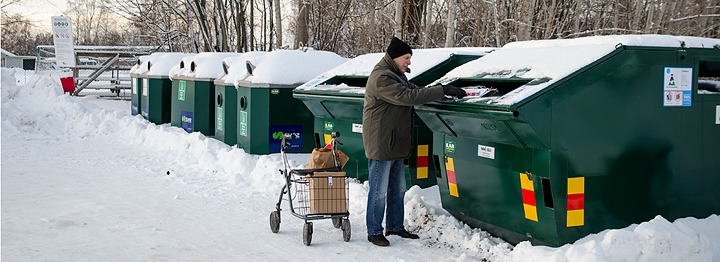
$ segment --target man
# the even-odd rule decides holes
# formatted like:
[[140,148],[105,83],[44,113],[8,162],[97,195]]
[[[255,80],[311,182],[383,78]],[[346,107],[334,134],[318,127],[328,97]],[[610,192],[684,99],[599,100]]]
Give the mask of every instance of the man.
[[[463,98],[467,93],[459,88],[447,85],[439,85],[422,88],[408,81],[405,73],[411,63],[412,51],[409,45],[394,36],[387,50],[385,56],[374,68],[368,79],[364,97],[363,126],[363,138],[366,156],[369,160],[369,191],[366,218],[369,241],[378,246],[389,246],[389,241],[384,236],[397,235],[404,238],[418,239],[417,235],[408,232],[404,227],[404,208],[405,178],[403,160],[410,156],[412,148],[412,138],[414,105],[419,105],[440,99],[447,95]],[[385,212],[386,231],[383,237],[382,221]],[[387,202],[387,212],[384,211]]]

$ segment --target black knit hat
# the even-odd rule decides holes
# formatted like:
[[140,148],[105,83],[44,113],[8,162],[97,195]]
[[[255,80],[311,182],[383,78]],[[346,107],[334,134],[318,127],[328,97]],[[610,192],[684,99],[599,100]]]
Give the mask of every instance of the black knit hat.
[[389,45],[386,52],[389,54],[392,59],[402,56],[408,53],[412,55],[412,50],[410,46],[401,40],[394,36]]

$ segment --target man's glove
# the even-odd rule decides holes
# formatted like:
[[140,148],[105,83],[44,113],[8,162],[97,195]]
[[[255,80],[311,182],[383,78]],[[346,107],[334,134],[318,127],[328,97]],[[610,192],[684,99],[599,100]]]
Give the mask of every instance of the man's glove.
[[442,85],[443,89],[445,95],[461,98],[465,97],[467,95],[466,91],[460,88],[450,85]]

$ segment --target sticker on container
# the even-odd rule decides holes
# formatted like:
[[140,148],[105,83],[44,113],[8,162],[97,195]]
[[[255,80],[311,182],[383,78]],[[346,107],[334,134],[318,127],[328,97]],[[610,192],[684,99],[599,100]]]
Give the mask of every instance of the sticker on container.
[[445,141],[445,152],[448,153],[454,153],[455,149],[455,142],[453,141]]
[[332,187],[333,185],[333,178],[332,176],[328,176],[327,178],[328,182],[328,187]]
[[239,117],[239,121],[240,123],[238,133],[242,136],[248,136],[248,116],[246,111],[240,111]]
[[358,133],[362,133],[362,130],[363,126],[364,125],[360,124],[353,123],[352,126],[352,132]]
[[495,157],[495,148],[493,147],[481,145],[478,145],[478,156],[485,158],[492,159],[496,158]]
[[334,126],[333,122],[330,122],[326,121],[325,120],[324,125],[325,130],[329,131],[333,131]]
[[192,133],[194,129],[193,128],[193,112],[191,111],[187,111],[181,110],[181,128],[187,132]]
[[271,89],[271,94],[275,95],[279,94],[279,89]]
[[270,125],[269,130],[269,152],[280,152],[282,139],[286,135],[293,135],[295,139],[288,139],[287,141],[291,146],[285,149],[287,152],[301,151],[303,147],[303,125]]
[[720,105],[717,105],[716,108],[716,115],[715,120],[716,118],[716,124],[720,124]]
[[143,96],[147,97],[148,95],[149,79],[147,78],[143,78],[142,81],[143,81],[142,94]]
[[223,129],[223,114],[222,107],[217,107],[216,118],[217,119],[216,128],[217,130],[222,131]]
[[178,86],[179,90],[178,95],[178,100],[183,101],[185,101],[186,83],[186,81],[182,80],[180,80]]
[[687,107],[691,106],[692,94],[692,68],[686,68],[664,67],[663,94],[663,106],[668,107]]
[[132,94],[138,94],[137,89],[137,81],[134,77],[131,82],[132,84]]

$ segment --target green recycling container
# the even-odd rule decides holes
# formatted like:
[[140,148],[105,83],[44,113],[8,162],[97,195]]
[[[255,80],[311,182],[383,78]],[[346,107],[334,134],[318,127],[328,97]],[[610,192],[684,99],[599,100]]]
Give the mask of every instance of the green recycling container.
[[[332,131],[340,132],[341,136],[339,140],[343,143],[341,149],[350,159],[343,169],[348,176],[363,181],[368,179],[368,161],[366,157],[362,137],[362,119],[364,100],[364,87],[373,68],[383,57],[386,53],[375,53],[360,56],[308,82],[294,91],[294,97],[303,101],[314,115],[314,130],[315,134],[323,144],[330,142],[330,135]],[[446,73],[456,67],[480,57],[494,49],[488,48],[442,48],[438,49],[417,49],[413,51],[411,70],[407,75],[410,82],[422,86],[427,85],[441,77]],[[433,162],[429,157],[432,152],[432,132],[419,118],[415,116],[414,137],[414,144],[412,154],[406,161],[406,181],[408,189],[413,185],[417,185],[423,188],[436,185],[435,175],[431,174]]]
[[238,105],[237,88],[235,84],[238,77],[244,78],[248,76],[247,72],[246,63],[249,59],[254,59],[268,53],[266,52],[248,52],[236,57],[225,58],[222,62],[224,73],[214,81],[215,85],[215,93],[216,97],[215,102],[215,118],[215,139],[222,141],[229,145],[237,145],[238,137],[237,127]]
[[215,114],[216,110],[215,105],[215,88],[214,81],[222,72],[222,59],[239,55],[239,53],[200,53],[193,55],[184,57],[178,66],[177,70],[173,70],[172,81],[171,106],[171,125],[181,128],[190,133],[197,131],[207,136],[215,136]]
[[315,140],[313,134],[313,115],[301,101],[293,98],[292,93],[295,88],[322,73],[347,61],[335,53],[308,49],[304,50],[278,50],[259,56],[250,58],[237,66],[245,68],[245,74],[240,74],[230,81],[236,86],[237,101],[237,145],[248,153],[253,154],[266,154],[279,152],[283,134],[293,134],[297,137],[288,141],[292,146],[286,149],[287,152],[302,153],[310,153],[315,147]]
[[140,114],[146,119],[153,123],[158,124],[170,123],[171,97],[171,90],[172,82],[168,75],[171,68],[189,54],[177,53],[170,53],[158,52],[152,54],[140,57],[137,65],[131,69],[132,83],[132,91],[133,105],[132,109],[133,115]]
[[720,39],[652,35],[648,36],[610,36],[511,43],[483,57],[451,71],[437,82],[467,87],[495,88],[497,95],[469,97],[459,100],[444,100],[416,106],[416,112],[434,133],[432,158],[444,209],[471,226],[481,228],[512,243],[528,240],[535,244],[558,246],[575,241],[589,234],[647,221],[659,215],[671,221],[684,217],[703,218],[720,211],[715,187],[720,184],[720,116],[720,93],[698,88],[710,85],[717,86],[720,75]]

